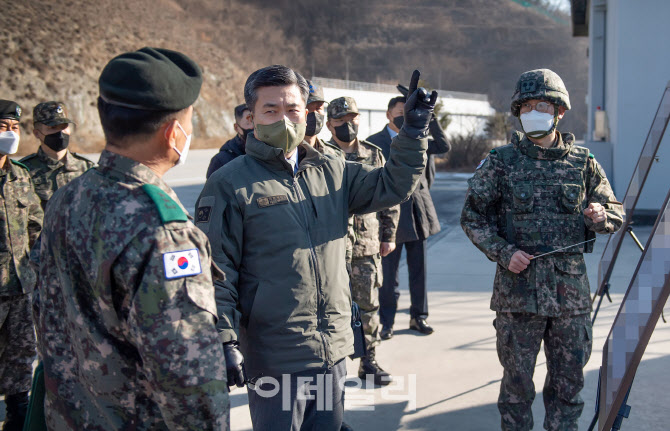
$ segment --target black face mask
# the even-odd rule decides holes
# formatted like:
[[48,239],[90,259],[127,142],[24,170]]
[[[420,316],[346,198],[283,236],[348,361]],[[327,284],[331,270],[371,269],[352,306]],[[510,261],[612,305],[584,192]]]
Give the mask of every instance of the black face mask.
[[394,117],[392,121],[393,123],[398,129],[399,130],[401,129],[404,123],[404,117],[403,115],[399,115],[401,116]]
[[247,137],[249,134],[249,133],[253,132],[253,128],[249,129],[245,129],[241,127],[239,128],[243,131],[243,135],[239,138],[241,138],[243,144],[245,144],[246,143]]
[[308,114],[306,122],[306,130],[305,135],[310,137],[315,136],[322,130],[325,118],[324,115],[315,111]]
[[61,131],[53,134],[45,135],[44,144],[51,149],[56,152],[61,151],[68,147],[69,143],[69,135],[64,133]]
[[335,135],[340,141],[345,142],[352,142],[357,137],[358,129],[358,125],[353,123],[351,120],[337,127],[334,127]]

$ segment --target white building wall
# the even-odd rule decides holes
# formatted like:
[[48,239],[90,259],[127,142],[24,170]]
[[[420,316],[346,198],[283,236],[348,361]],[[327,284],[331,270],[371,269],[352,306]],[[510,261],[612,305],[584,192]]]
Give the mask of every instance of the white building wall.
[[[590,5],[592,18],[599,3],[605,3],[606,13],[604,76],[593,76],[593,71],[598,69],[597,56],[591,55],[589,107],[590,112],[596,109],[593,99],[593,85],[601,85],[605,80],[605,105],[608,118],[612,148],[612,172],[608,172],[614,185],[617,198],[622,199],[627,188],[665,88],[670,80],[670,26],[668,22],[670,15],[670,0],[641,0],[637,1],[623,0],[592,0]],[[654,211],[659,209],[670,185],[670,130],[665,134],[659,154],[659,162],[653,164],[643,192],[638,203],[638,210]],[[590,46],[594,46],[594,32],[590,31]],[[587,137],[592,137],[592,123]]]

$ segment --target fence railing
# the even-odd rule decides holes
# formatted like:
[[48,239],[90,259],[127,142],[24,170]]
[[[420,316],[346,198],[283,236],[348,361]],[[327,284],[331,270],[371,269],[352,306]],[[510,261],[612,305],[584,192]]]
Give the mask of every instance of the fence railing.
[[[394,93],[398,92],[397,88],[393,85],[376,83],[352,81],[343,80],[331,78],[313,77],[312,81],[322,87],[361,91],[368,91]],[[437,89],[440,98],[448,98],[479,101],[488,102],[488,95],[484,94],[444,90]]]

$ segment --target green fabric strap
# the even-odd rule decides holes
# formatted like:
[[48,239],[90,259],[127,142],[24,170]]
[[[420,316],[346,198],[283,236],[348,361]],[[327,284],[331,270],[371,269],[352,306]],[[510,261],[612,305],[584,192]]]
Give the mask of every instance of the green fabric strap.
[[15,163],[14,164],[22,167],[29,171],[31,170],[27,167],[27,166],[20,162],[12,159],[10,159],[11,163]]
[[23,431],[45,431],[47,430],[44,407],[45,395],[45,386],[43,366],[42,362],[40,361],[34,373],[29,404],[26,417],[23,428]]
[[155,204],[162,222],[165,223],[176,221],[180,221],[184,222],[188,220],[187,216],[179,205],[166,193],[156,185],[149,184],[145,184],[141,187],[153,201]]

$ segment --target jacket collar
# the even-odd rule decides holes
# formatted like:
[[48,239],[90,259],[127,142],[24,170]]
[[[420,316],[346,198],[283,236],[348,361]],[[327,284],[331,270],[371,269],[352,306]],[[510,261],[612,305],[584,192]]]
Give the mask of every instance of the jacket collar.
[[572,148],[574,143],[574,135],[568,133],[564,135],[557,131],[557,140],[555,145],[550,148],[546,148],[536,145],[528,139],[526,135],[517,131],[512,134],[512,144],[523,154],[531,158],[541,160],[557,160],[566,156]]
[[[372,150],[365,145],[363,145],[363,140],[357,139],[354,152],[348,153],[344,152],[334,139],[330,138],[332,139],[328,142],[332,145],[340,149],[344,155],[347,160],[357,161],[358,160],[364,160],[371,156]],[[352,155],[348,157],[348,155]]]
[[[246,147],[246,154],[256,160],[266,165],[269,169],[277,171],[288,171],[293,177],[293,170],[290,164],[286,161],[283,150],[269,145],[256,139],[251,133],[247,138]],[[308,144],[303,141],[298,147],[299,155],[299,164],[298,173],[306,169],[326,164],[327,160],[323,155]]]
[[65,156],[60,160],[56,160],[48,156],[40,144],[37,153],[37,158],[41,161],[52,170],[64,166],[66,171],[77,171],[76,160],[69,150],[66,150]]
[[155,185],[168,194],[181,207],[185,214],[189,214],[183,206],[174,192],[157,174],[144,164],[116,153],[103,149],[96,169],[103,173],[107,176],[120,182],[138,183],[138,185],[149,184]]
[[224,151],[228,150],[231,151],[237,155],[245,155],[245,146],[241,139],[239,135],[237,135],[231,139],[222,146],[220,150]]

